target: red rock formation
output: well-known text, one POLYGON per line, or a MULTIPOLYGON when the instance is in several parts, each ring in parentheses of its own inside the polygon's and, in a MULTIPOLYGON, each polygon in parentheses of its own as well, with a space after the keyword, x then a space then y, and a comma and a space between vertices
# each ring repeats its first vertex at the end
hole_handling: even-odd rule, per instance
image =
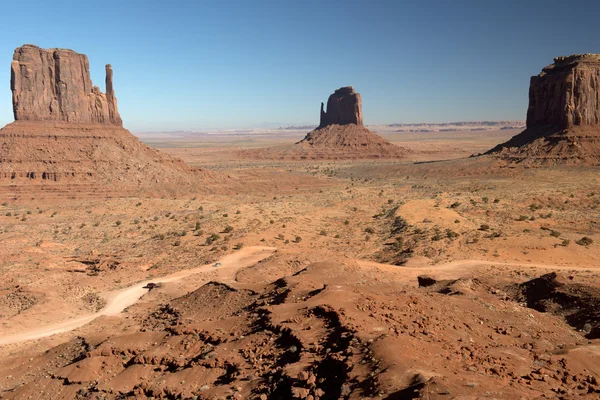
POLYGON ((555 58, 555 63, 543 69, 540 75, 531 78, 527 119, 527 127, 531 128, 548 126, 563 129, 581 125, 600 125, 600 100, 597 96, 600 92, 600 55, 586 54, 555 58))
POLYGON ((527 129, 510 140, 489 151, 490 154, 499 154, 505 158, 517 162, 584 164, 600 164, 600 55, 592 54, 580 54, 566 57, 556 57, 552 65, 545 67, 540 74, 531 78, 529 93, 529 105, 527 113, 527 129))
POLYGON ((341 125, 346 125, 350 124, 363 125, 362 108, 362 103, 360 94, 355 92, 352 86, 338 88, 329 98, 327 104, 327 111, 324 111, 324 104, 321 102, 321 114, 319 127, 323 127, 334 124, 341 125))
POLYGON ((15 50, 11 67, 11 88, 13 96, 13 107, 15 121, 60 121, 82 123, 97 123, 121 126, 122 122, 118 112, 112 81, 112 70, 110 65, 106 65, 106 94, 102 93, 98 87, 92 85, 87 56, 67 49, 42 49, 33 45, 25 45, 15 50))
POLYGON ((45 50, 32 45, 26 45, 15 50, 11 71, 11 83, 15 121, 0 129, 0 196, 18 186, 55 185, 68 191, 75 187, 107 187, 123 193, 132 188, 148 188, 152 190, 169 188, 193 188, 215 180, 218 174, 192 169, 181 161, 147 146, 122 127, 113 86, 111 65, 106 65, 106 95, 97 87, 91 85, 88 58, 71 50, 59 49, 45 50))
POLYGON ((279 158, 302 159, 353 159, 376 158, 404 158, 409 151, 393 144, 372 132, 363 125, 362 103, 360 94, 355 92, 352 86, 348 86, 336 90, 329 98, 327 104, 327 111, 323 110, 325 105, 321 102, 320 124, 318 128, 308 133, 304 139, 297 143, 294 151, 286 152, 285 157, 279 158))

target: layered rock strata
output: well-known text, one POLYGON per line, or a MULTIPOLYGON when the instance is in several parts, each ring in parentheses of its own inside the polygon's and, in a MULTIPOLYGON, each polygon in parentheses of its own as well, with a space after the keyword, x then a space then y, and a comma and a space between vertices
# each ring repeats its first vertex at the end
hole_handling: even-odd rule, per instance
POLYGON ((113 85, 113 72, 110 65, 106 65, 106 94, 91 84, 88 57, 67 49, 44 49, 31 45, 26 45, 15 50, 11 68, 11 84, 15 122, 0 129, 0 189, 20 185, 58 184, 67 187, 78 185, 107 185, 116 190, 145 187, 165 188, 169 186, 182 187, 199 186, 214 178, 212 173, 192 169, 181 161, 143 144, 127 130, 123 128, 113 85))
POLYGON ((113 74, 111 65, 106 65, 106 94, 102 93, 98 87, 93 85, 90 76, 88 56, 66 49, 42 49, 33 45, 25 45, 15 50, 11 67, 11 85, 14 117, 16 121, 61 121, 79 123, 98 123, 122 126, 122 121, 117 108, 117 102, 113 88, 113 74))
POLYGON ((529 92, 529 106, 527 112, 526 130, 488 152, 490 154, 496 154, 512 162, 551 164, 600 164, 600 54, 579 54, 566 57, 556 57, 552 65, 545 67, 540 74, 531 78, 529 92))

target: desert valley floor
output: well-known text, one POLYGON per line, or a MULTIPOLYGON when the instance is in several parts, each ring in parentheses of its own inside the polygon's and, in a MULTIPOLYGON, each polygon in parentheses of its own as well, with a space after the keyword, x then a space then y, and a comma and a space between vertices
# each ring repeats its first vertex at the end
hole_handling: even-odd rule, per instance
POLYGON ((246 158, 245 153, 278 144, 283 152, 307 131, 275 136, 242 133, 173 139, 156 136, 143 138, 147 143, 209 172, 201 190, 121 193, 118 188, 97 190, 85 184, 3 185, 0 194, 0 398, 16 398, 321 399, 477 399, 600 398, 600 177, 597 167, 529 167, 508 164, 491 157, 470 157, 509 139, 517 130, 473 132, 381 133, 386 139, 411 151, 404 160, 305 160, 246 158))

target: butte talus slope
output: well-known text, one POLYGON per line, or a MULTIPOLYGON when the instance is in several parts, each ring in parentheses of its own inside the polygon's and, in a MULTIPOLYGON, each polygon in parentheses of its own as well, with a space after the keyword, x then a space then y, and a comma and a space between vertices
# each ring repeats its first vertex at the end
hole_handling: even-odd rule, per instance
POLYGON ((592 54, 581 54, 555 58, 553 64, 544 68, 540 74, 531 78, 529 93, 529 105, 527 113, 527 129, 504 143, 486 153, 496 155, 512 163, 535 164, 600 165, 600 55, 592 54))
POLYGON ((298 146, 308 150, 316 155, 337 154, 341 157, 348 156, 347 158, 365 158, 402 157, 406 155, 407 150, 392 144, 369 130, 363 125, 362 102, 360 94, 355 92, 352 87, 343 87, 335 91, 329 98, 327 104, 327 111, 323 110, 325 105, 321 102, 321 114, 319 127, 308 133, 304 139, 297 143, 298 146))
POLYGON ((73 184, 86 183, 116 187, 148 187, 159 185, 192 186, 211 175, 207 172, 193 170, 182 162, 145 145, 127 130, 123 128, 113 87, 113 73, 110 65, 106 65, 106 94, 91 83, 88 56, 64 49, 44 49, 31 45, 25 45, 15 50, 11 67, 11 85, 15 121, 0 130, 0 183, 6 185, 41 184, 73 184))
POLYGON ((366 128, 363 124, 362 103, 360 94, 355 92, 352 87, 343 87, 335 91, 328 99, 326 112, 321 102, 320 124, 316 129, 308 133, 304 139, 291 146, 283 146, 245 152, 244 155, 252 158, 301 160, 306 159, 349 159, 401 158, 407 155, 408 150, 393 144, 366 128))

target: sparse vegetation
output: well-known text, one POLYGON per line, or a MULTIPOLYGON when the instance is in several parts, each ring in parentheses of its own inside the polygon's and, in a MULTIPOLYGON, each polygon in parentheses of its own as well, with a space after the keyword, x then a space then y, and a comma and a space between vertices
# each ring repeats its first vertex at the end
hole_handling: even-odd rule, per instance
POLYGON ((588 246, 592 244, 593 242, 594 241, 590 238, 586 236, 585 236, 580 239, 576 241, 576 245, 577 244, 581 246, 588 246))

